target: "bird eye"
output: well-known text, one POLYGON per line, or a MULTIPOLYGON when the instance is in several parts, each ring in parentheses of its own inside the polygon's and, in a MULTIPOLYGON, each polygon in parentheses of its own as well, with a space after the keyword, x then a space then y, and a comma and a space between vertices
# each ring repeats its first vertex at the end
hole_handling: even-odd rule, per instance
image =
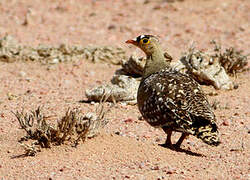
POLYGON ((145 38, 140 41, 144 44, 148 44, 150 41, 146 38, 145 38))

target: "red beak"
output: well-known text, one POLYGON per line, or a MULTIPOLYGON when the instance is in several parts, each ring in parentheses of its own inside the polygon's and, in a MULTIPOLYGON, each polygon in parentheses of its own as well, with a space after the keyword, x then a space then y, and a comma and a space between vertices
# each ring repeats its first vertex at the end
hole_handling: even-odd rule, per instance
POLYGON ((126 43, 136 45, 137 46, 138 45, 137 41, 133 40, 127 40, 126 43))

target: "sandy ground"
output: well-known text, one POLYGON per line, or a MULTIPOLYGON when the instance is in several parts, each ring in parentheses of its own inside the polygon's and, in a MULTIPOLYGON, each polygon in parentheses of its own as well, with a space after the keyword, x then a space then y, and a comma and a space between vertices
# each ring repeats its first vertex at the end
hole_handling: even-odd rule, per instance
MULTIPOLYGON (((218 101, 221 106, 215 112, 221 134, 222 144, 218 147, 210 147, 192 136, 182 144, 183 152, 177 152, 157 145, 165 142, 165 135, 162 130, 152 128, 145 122, 138 119, 140 115, 136 106, 126 105, 118 103, 107 116, 110 120, 109 124, 101 131, 100 135, 81 144, 76 148, 65 145, 44 149, 34 157, 21 157, 24 151, 16 141, 26 133, 19 128, 19 124, 11 112, 22 109, 31 110, 43 104, 49 115, 62 116, 69 107, 79 107, 83 113, 95 110, 96 104, 80 103, 81 100, 87 100, 84 93, 86 89, 110 80, 118 66, 103 64, 95 64, 82 60, 77 63, 61 63, 50 68, 37 62, 27 63, 22 62, 8 63, 0 62, 0 179, 7 179, 170 179, 250 179, 250 94, 249 71, 239 74, 235 81, 239 84, 239 88, 231 91, 216 91, 218 95, 208 97, 211 102, 218 101), (12 100, 8 99, 7 93, 14 95, 12 100)), ((100 45, 118 45, 131 52, 136 49, 126 45, 124 41, 140 34, 154 34, 159 36, 163 45, 176 60, 193 41, 199 49, 211 49, 210 40, 215 39, 225 47, 233 46, 246 52, 250 53, 250 0, 229 0, 225 1, 209 0, 186 0, 182 2, 167 3, 160 1, 144 1, 140 0, 114 1, 109 0, 103 1, 73 0, 69 1, 31 0, 1 0, 0 5, 0 38, 7 34, 14 36, 21 44, 35 46, 39 44, 58 45, 62 43, 87 45, 91 44, 100 45)), ((215 91, 212 87, 204 87, 206 92, 215 91)), ((174 139, 178 138, 179 134, 175 133, 174 139)))

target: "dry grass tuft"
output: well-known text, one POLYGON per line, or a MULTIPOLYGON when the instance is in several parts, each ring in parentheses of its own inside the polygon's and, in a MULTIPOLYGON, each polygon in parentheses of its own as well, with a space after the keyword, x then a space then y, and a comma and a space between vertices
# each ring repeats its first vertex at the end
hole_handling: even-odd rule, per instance
POLYGON ((22 129, 26 131, 27 135, 21 138, 19 142, 24 149, 26 156, 32 156, 36 155, 36 153, 41 151, 41 148, 50 148, 54 145, 60 145, 69 142, 71 145, 76 147, 81 139, 84 142, 87 138, 91 138, 97 135, 100 129, 104 127, 109 121, 105 118, 105 114, 111 109, 105 111, 103 103, 109 98, 104 96, 100 103, 96 108, 95 112, 90 112, 84 115, 78 108, 68 109, 65 114, 62 118, 58 120, 56 126, 48 124, 46 120, 50 118, 45 116, 40 106, 34 111, 29 112, 31 113, 25 113, 24 111, 18 112, 20 111, 13 112, 17 119, 22 129), (32 141, 31 145, 25 144, 24 145, 24 141, 33 140, 32 141))
POLYGON ((250 54, 246 55, 243 55, 243 51, 241 50, 237 50, 233 47, 227 48, 223 53, 221 46, 214 40, 210 43, 214 45, 214 53, 215 51, 214 57, 216 57, 218 58, 220 63, 224 68, 228 74, 235 75, 233 74, 241 72, 245 70, 248 62, 248 57, 250 54))

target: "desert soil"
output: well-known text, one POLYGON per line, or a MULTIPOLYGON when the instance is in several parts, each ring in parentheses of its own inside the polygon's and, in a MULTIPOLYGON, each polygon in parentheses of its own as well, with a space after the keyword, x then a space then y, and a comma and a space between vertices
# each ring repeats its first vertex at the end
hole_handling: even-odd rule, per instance
MULTIPOLYGON (((0 62, 0 179, 118 179, 250 179, 250 71, 238 74, 235 80, 239 85, 238 89, 228 91, 216 90, 217 95, 208 97, 210 102, 218 101, 220 106, 215 111, 220 132, 222 144, 217 147, 211 147, 203 143, 195 137, 191 137, 183 143, 181 153, 158 145, 164 143, 166 136, 162 130, 153 128, 138 118, 140 115, 136 106, 117 103, 106 116, 110 121, 97 137, 88 140, 75 148, 68 145, 55 146, 50 149, 44 149, 35 156, 31 157, 23 157, 24 150, 18 143, 18 139, 25 135, 11 111, 22 110, 33 110, 42 104, 49 115, 62 116, 69 107, 79 107, 83 113, 93 111, 97 103, 81 103, 85 98, 85 90, 110 80, 118 66, 102 63, 94 64, 83 59, 78 62, 61 63, 54 65, 42 65, 38 62, 18 62, 10 63, 0 62)), ((205 50, 211 49, 210 40, 214 39, 225 47, 232 46, 250 53, 250 0, 244 0, 187 0, 170 3, 159 0, 121 0, 117 1, 105 0, 73 0, 67 1, 35 0, 1 0, 0 5, 0 38, 8 34, 14 37, 23 45, 36 46, 40 44, 44 44, 57 46, 62 43, 87 45, 116 45, 125 49, 129 54, 134 51, 140 51, 125 44, 126 40, 141 34, 154 34, 159 36, 163 45, 176 60, 194 42, 197 48, 205 50)), ((203 87, 206 92, 216 91, 211 87, 203 87)), ((172 139, 177 139, 180 134, 176 133, 172 139)))

